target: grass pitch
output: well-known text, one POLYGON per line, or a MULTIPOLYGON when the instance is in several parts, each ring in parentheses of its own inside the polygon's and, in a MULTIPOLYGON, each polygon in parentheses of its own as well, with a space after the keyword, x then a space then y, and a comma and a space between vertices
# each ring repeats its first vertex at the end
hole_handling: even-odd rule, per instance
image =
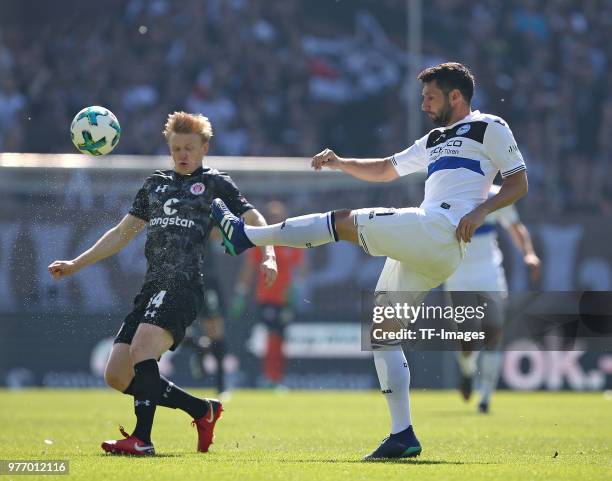
MULTIPOLYGON (((196 432, 186 414, 158 407, 153 435, 158 456, 146 459, 105 455, 99 447, 101 440, 121 437, 116 427, 121 423, 129 430, 134 426, 131 398, 106 390, 67 391, 59 390, 0 391, 0 459, 66 459, 70 461, 70 475, 63 478, 45 476, 38 479, 105 480, 137 481, 144 480, 374 480, 546 480, 612 480, 612 400, 599 393, 498 393, 493 401, 491 415, 478 415, 473 404, 463 404, 456 392, 416 391, 412 394, 413 420, 416 432, 423 446, 423 453, 418 459, 393 462, 362 463, 360 458, 376 447, 389 430, 385 400, 378 392, 291 392, 283 395, 270 392, 240 391, 234 394, 217 426, 215 443, 208 454, 195 453, 196 432)), ((35 479, 35 476, 3 476, 4 479, 35 479)))

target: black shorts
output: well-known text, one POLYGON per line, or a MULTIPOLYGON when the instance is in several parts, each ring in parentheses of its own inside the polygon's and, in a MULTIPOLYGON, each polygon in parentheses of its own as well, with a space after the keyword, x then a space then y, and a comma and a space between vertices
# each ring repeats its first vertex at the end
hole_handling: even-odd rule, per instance
POLYGON ((202 303, 202 287, 193 283, 170 281, 156 281, 145 283, 140 292, 134 299, 134 308, 126 317, 113 343, 122 343, 131 344, 133 338, 140 323, 146 323, 158 326, 168 331, 173 337, 174 342, 170 349, 175 350, 184 338, 186 328, 194 321, 202 303))

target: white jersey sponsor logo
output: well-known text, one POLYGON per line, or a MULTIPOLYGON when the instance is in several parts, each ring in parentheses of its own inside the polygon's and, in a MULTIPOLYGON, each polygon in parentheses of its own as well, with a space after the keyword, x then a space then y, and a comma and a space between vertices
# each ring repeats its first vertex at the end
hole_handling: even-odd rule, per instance
POLYGON ((159 217, 151 219, 149 223, 150 226, 159 226, 164 227, 176 225, 177 226, 190 228, 194 226, 195 222, 191 220, 182 218, 178 216, 174 217, 159 217))
MULTIPOLYGON (((177 226, 190 228, 194 226, 195 222, 193 220, 185 219, 177 215, 174 217, 158 217, 150 219, 149 224, 151 226, 160 226, 164 228, 168 226, 177 226)), ((179 200, 175 198, 170 198, 164 203, 163 207, 164 213, 168 216, 172 216, 178 212, 178 210, 172 206, 174 206, 179 203, 179 200)))
POLYGON ((164 212, 167 215, 172 215, 176 213, 177 213, 177 209, 173 209, 175 208, 171 207, 179 202, 179 200, 175 198, 170 198, 165 202, 163 206, 164 212))

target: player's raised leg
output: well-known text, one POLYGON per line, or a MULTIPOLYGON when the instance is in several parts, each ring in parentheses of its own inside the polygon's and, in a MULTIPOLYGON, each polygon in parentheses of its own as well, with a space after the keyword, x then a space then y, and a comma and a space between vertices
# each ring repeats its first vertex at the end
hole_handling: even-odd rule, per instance
POLYGON ((211 208, 211 217, 219 227, 223 235, 226 248, 231 255, 237 255, 250 247, 271 245, 304 248, 314 247, 340 240, 346 240, 357 244, 357 228, 354 222, 354 212, 349 210, 342 210, 304 215, 287 219, 281 223, 265 226, 247 226, 242 219, 234 215, 227 207, 221 199, 214 199, 211 208))

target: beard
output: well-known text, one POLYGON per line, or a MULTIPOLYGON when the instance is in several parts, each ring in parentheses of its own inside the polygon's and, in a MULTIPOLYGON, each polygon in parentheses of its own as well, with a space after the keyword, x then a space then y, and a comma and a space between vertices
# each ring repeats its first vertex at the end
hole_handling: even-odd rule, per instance
POLYGON ((433 123, 438 126, 444 126, 448 125, 453 113, 452 108, 447 99, 444 104, 440 110, 432 119, 433 123))

